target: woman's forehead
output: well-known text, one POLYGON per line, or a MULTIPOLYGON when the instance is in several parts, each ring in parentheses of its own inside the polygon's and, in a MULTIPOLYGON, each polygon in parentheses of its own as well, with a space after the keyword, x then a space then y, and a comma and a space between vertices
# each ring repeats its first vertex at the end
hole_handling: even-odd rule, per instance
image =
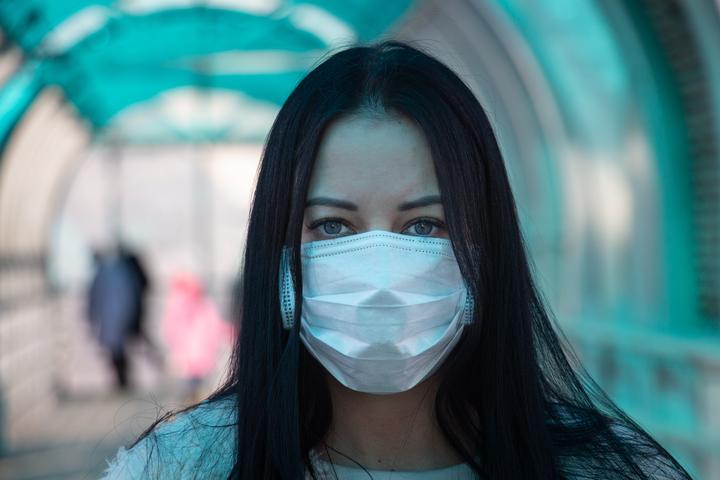
POLYGON ((312 176, 309 194, 318 195, 344 194, 348 195, 415 194, 437 193, 438 189, 432 156, 422 131, 410 120, 395 114, 381 117, 357 116, 343 117, 330 125, 321 143, 312 176))

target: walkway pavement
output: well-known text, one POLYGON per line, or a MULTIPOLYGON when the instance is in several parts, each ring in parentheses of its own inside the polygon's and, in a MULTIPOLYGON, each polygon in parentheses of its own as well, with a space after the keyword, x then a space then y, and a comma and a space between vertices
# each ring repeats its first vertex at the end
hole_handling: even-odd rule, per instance
MULTIPOLYGON (((0 480, 95 479, 100 477, 106 465, 106 460, 113 457, 120 446, 129 444, 164 412, 182 407, 182 388, 174 377, 168 365, 158 364, 157 359, 148 353, 147 346, 132 344, 130 350, 130 368, 133 391, 128 393, 113 393, 113 376, 107 360, 88 332, 86 323, 78 313, 81 305, 78 300, 69 298, 58 323, 64 336, 58 340, 57 354, 48 358, 55 358, 54 395, 40 413, 31 412, 9 422, 6 439, 10 452, 0 457, 0 480)), ((157 314, 149 318, 148 331, 154 339, 158 338, 157 314)))
POLYGON ((155 419, 169 408, 180 406, 170 395, 155 396, 147 394, 116 394, 111 396, 60 401, 51 418, 44 418, 34 422, 30 420, 23 425, 23 438, 15 446, 9 457, 0 457, 0 476, 3 480, 80 479, 95 479, 100 477, 106 465, 106 459, 113 457, 118 448, 131 442, 155 419))

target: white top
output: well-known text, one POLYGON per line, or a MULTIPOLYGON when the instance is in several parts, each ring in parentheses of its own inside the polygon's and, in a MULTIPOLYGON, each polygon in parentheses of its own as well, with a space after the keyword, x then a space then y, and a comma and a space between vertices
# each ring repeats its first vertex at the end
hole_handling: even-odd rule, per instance
MULTIPOLYGON (((120 448, 115 459, 109 462, 103 478, 107 480, 162 479, 182 479, 226 480, 234 464, 235 430, 234 402, 228 398, 209 403, 203 403, 191 410, 180 414, 162 423, 146 437, 131 449, 120 448)), ((450 467, 427 471, 390 471, 368 470, 374 480, 468 480, 478 478, 468 465, 461 464, 450 467)), ((363 480, 371 478, 360 468, 329 464, 316 454, 310 459, 320 479, 363 480)), ((667 459, 652 456, 637 463, 648 476, 656 480, 671 480, 686 478, 673 468, 667 459)), ((579 462, 568 461, 568 478, 587 478, 587 470, 593 459, 589 458, 579 462)), ((634 434, 626 427, 617 425, 614 430, 619 437, 630 440, 634 434)))
POLYGON ((341 480, 458 480, 476 480, 478 477, 470 467, 466 464, 460 464, 444 468, 424 471, 393 471, 368 469, 367 472, 358 467, 352 467, 340 465, 332 465, 328 462, 320 459, 315 459, 314 464, 318 470, 319 478, 335 479, 336 477, 341 480))
MULTIPOLYGON (((115 458, 109 462, 103 480, 160 479, 192 479, 196 478, 225 480, 232 468, 234 460, 235 421, 233 413, 233 402, 228 398, 211 403, 204 403, 161 424, 150 434, 131 449, 120 448, 115 458)), ((368 470, 374 480, 473 480, 477 478, 470 467, 464 464, 428 471, 394 471, 368 470)), ((313 465, 319 479, 360 480, 370 479, 366 472, 359 468, 331 464, 312 454, 313 465)))

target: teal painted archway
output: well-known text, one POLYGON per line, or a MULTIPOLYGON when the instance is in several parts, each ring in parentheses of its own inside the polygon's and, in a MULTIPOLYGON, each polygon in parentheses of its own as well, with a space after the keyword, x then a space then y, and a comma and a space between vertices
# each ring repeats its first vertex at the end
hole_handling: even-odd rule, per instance
MULTIPOLYGON (((324 53, 344 45, 376 38, 409 9, 412 0, 400 0, 391 2, 371 1, 294 0, 259 2, 217 0, 152 2, 144 0, 93 1, 7 0, 0 3, 0 29, 23 49, 29 65, 22 74, 34 76, 35 83, 60 86, 67 98, 96 132, 112 127, 119 114, 139 104, 150 103, 160 95, 187 87, 204 92, 220 91, 249 99, 246 115, 252 115, 252 104, 278 107, 299 80, 324 53)), ((168 138, 156 137, 150 141, 202 140, 201 136, 177 127, 162 130, 168 138)), ((21 105, 15 94, 3 91, 3 102, 21 105)), ((208 134, 216 140, 243 140, 239 138, 223 138, 224 128, 208 134)), ((0 111, 1 117, 11 124, 18 118, 0 111)), ((174 122, 168 115, 158 115, 158 121, 174 122)))

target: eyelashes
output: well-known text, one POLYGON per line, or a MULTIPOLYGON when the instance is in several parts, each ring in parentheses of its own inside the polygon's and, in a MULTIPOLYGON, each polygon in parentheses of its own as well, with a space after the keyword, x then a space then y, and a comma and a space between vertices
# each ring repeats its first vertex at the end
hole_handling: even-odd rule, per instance
MULTIPOLYGON (((320 234, 330 238, 349 235, 357 232, 348 221, 339 217, 323 217, 307 224, 306 228, 311 231, 321 230, 320 234), (345 227, 348 231, 342 232, 345 227)), ((437 230, 444 232, 447 228, 445 222, 433 217, 417 217, 406 223, 402 228, 400 233, 406 233, 410 235, 421 236, 431 236, 439 233, 437 230), (425 229, 419 231, 418 226, 425 224, 425 229), (413 232, 407 232, 413 227, 415 227, 413 232), (427 232, 428 224, 432 228, 427 232)))
POLYGON ((334 217, 326 217, 314 221, 307 225, 307 228, 312 231, 316 230, 321 227, 323 227, 323 234, 330 236, 342 236, 337 232, 328 232, 326 227, 332 224, 336 224, 343 227, 351 228, 346 221, 340 218, 334 217))
POLYGON ((425 217, 421 217, 410 222, 408 226, 401 231, 404 232, 410 228, 414 226, 415 227, 415 231, 414 235, 421 236, 431 236, 431 233, 436 233, 432 229, 436 229, 444 231, 446 230, 445 223, 436 219, 425 217), (417 226, 422 224, 426 224, 432 227, 431 232, 422 233, 418 231, 417 226))

